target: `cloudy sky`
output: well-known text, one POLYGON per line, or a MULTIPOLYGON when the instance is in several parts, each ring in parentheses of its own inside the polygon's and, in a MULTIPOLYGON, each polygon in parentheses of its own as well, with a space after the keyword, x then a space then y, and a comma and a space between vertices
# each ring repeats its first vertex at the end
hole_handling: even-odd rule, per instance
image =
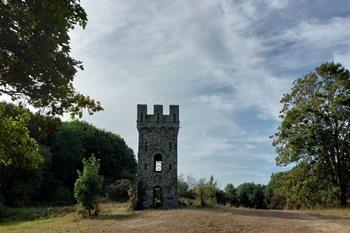
POLYGON ((86 70, 78 73, 75 83, 78 90, 101 101, 105 110, 92 116, 87 116, 83 118, 101 128, 120 134, 137 154, 136 104, 144 103, 149 105, 149 113, 153 112, 153 104, 163 104, 167 113, 169 104, 179 104, 181 127, 179 136, 178 171, 185 175, 192 174, 197 178, 212 175, 223 185, 230 182, 236 185, 243 182, 268 183, 271 173, 283 169, 276 167, 274 159, 276 155, 269 138, 276 130, 279 124, 280 97, 290 90, 293 80, 313 70, 318 64, 334 60, 350 68, 350 0, 324 0, 320 1, 296 0, 162 0, 83 0, 82 3, 88 14, 89 22, 86 30, 76 29, 71 33, 73 57, 83 61, 86 70))

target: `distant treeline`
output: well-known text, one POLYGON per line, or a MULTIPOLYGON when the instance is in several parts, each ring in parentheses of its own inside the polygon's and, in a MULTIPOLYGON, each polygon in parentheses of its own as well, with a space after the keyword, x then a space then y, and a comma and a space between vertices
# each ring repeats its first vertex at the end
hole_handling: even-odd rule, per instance
POLYGON ((332 207, 337 206, 338 202, 336 193, 336 189, 329 184, 326 179, 321 180, 313 175, 312 170, 309 165, 303 164, 295 167, 289 171, 273 174, 270 181, 267 185, 257 184, 251 182, 241 184, 236 187, 232 184, 227 184, 224 189, 220 189, 212 176, 208 179, 202 178, 197 181, 192 176, 188 176, 186 181, 183 176, 179 176, 177 187, 180 207, 213 207, 218 204, 227 206, 263 209, 293 209, 323 207, 332 207))
POLYGON ((104 186, 109 185, 117 180, 126 179, 133 181, 136 175, 136 162, 134 152, 128 147, 123 139, 118 135, 99 129, 88 123, 79 121, 63 122, 57 118, 49 117, 31 113, 28 109, 5 103, 0 103, 4 117, 15 117, 23 112, 27 112, 30 116, 27 126, 30 132, 30 136, 36 140, 40 146, 40 154, 44 160, 38 168, 23 168, 16 166, 0 166, 0 197, 8 206, 20 206, 42 204, 69 204, 74 203, 73 192, 74 183, 77 177, 77 170, 82 168, 82 159, 93 155, 100 160, 101 168, 101 174, 104 178, 104 186))

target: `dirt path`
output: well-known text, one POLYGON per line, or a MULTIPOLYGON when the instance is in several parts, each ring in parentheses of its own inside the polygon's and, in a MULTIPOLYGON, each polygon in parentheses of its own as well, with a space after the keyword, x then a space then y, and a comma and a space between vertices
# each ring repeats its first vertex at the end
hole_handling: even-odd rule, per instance
MULTIPOLYGON (((301 212, 285 211, 259 210, 239 209, 181 209, 183 210, 146 211, 141 213, 139 216, 114 223, 108 220, 103 224, 109 228, 106 232, 158 232, 175 233, 186 232, 247 232, 258 233, 266 232, 270 233, 274 232, 278 233, 285 232, 296 232, 300 233, 307 232, 326 232, 343 233, 350 232, 350 219, 310 215, 301 212)), ((97 220, 88 227, 90 232, 104 232, 99 230, 98 226, 101 220, 97 220)))
POLYGON ((103 233, 112 232, 140 232, 144 233, 153 232, 178 233, 188 232, 195 233, 222 232, 229 233, 227 232, 274 233, 292 232, 303 233, 317 233, 322 232, 333 233, 345 233, 350 232, 350 218, 334 217, 309 214, 298 211, 284 211, 245 209, 227 208, 220 208, 218 209, 188 209, 166 210, 153 210, 139 211, 134 214, 126 216, 111 212, 97 219, 85 219, 79 218, 76 214, 72 214, 56 218, 23 223, 1 230, 0 226, 0 232, 87 232, 92 233, 99 232, 103 233))

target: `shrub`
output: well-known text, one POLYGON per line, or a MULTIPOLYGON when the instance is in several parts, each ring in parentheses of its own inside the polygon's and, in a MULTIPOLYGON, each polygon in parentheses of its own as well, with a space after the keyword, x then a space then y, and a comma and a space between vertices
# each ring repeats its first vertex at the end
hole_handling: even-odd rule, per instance
POLYGON ((83 166, 84 164, 83 172, 78 171, 78 178, 75 183, 74 188, 74 196, 78 202, 80 206, 80 212, 85 216, 86 213, 88 213, 88 216, 91 216, 91 210, 94 210, 96 216, 99 212, 98 205, 98 199, 102 191, 103 177, 99 173, 100 165, 99 161, 93 156, 87 160, 83 158, 83 166))
POLYGON ((194 207, 195 205, 195 200, 187 198, 179 198, 178 203, 179 201, 179 207, 181 208, 190 207, 194 207))
POLYGON ((108 199, 115 201, 119 201, 124 202, 128 201, 131 197, 131 195, 132 189, 130 180, 126 179, 120 179, 122 180, 118 180, 106 187, 106 194, 108 199))

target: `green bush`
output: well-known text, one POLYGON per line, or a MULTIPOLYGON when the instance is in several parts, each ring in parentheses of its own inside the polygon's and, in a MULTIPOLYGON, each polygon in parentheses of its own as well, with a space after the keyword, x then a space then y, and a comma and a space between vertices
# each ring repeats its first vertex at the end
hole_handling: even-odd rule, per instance
POLYGON ((118 180, 111 184, 106 187, 106 194, 108 199, 115 201, 125 202, 129 200, 131 197, 131 193, 132 189, 130 180, 126 179, 120 179, 122 180, 118 180))
POLYGON ((84 167, 82 172, 78 171, 78 178, 75 183, 74 188, 74 196, 78 202, 80 206, 80 212, 85 216, 87 212, 90 217, 91 215, 91 210, 94 210, 95 215, 99 215, 98 201, 98 197, 99 199, 102 189, 103 177, 99 173, 100 165, 99 161, 93 156, 88 159, 89 160, 84 159, 82 160, 84 167))
POLYGON ((195 201, 194 199, 184 198, 179 198, 178 203, 179 201, 179 206, 180 208, 193 207, 195 206, 195 201))

